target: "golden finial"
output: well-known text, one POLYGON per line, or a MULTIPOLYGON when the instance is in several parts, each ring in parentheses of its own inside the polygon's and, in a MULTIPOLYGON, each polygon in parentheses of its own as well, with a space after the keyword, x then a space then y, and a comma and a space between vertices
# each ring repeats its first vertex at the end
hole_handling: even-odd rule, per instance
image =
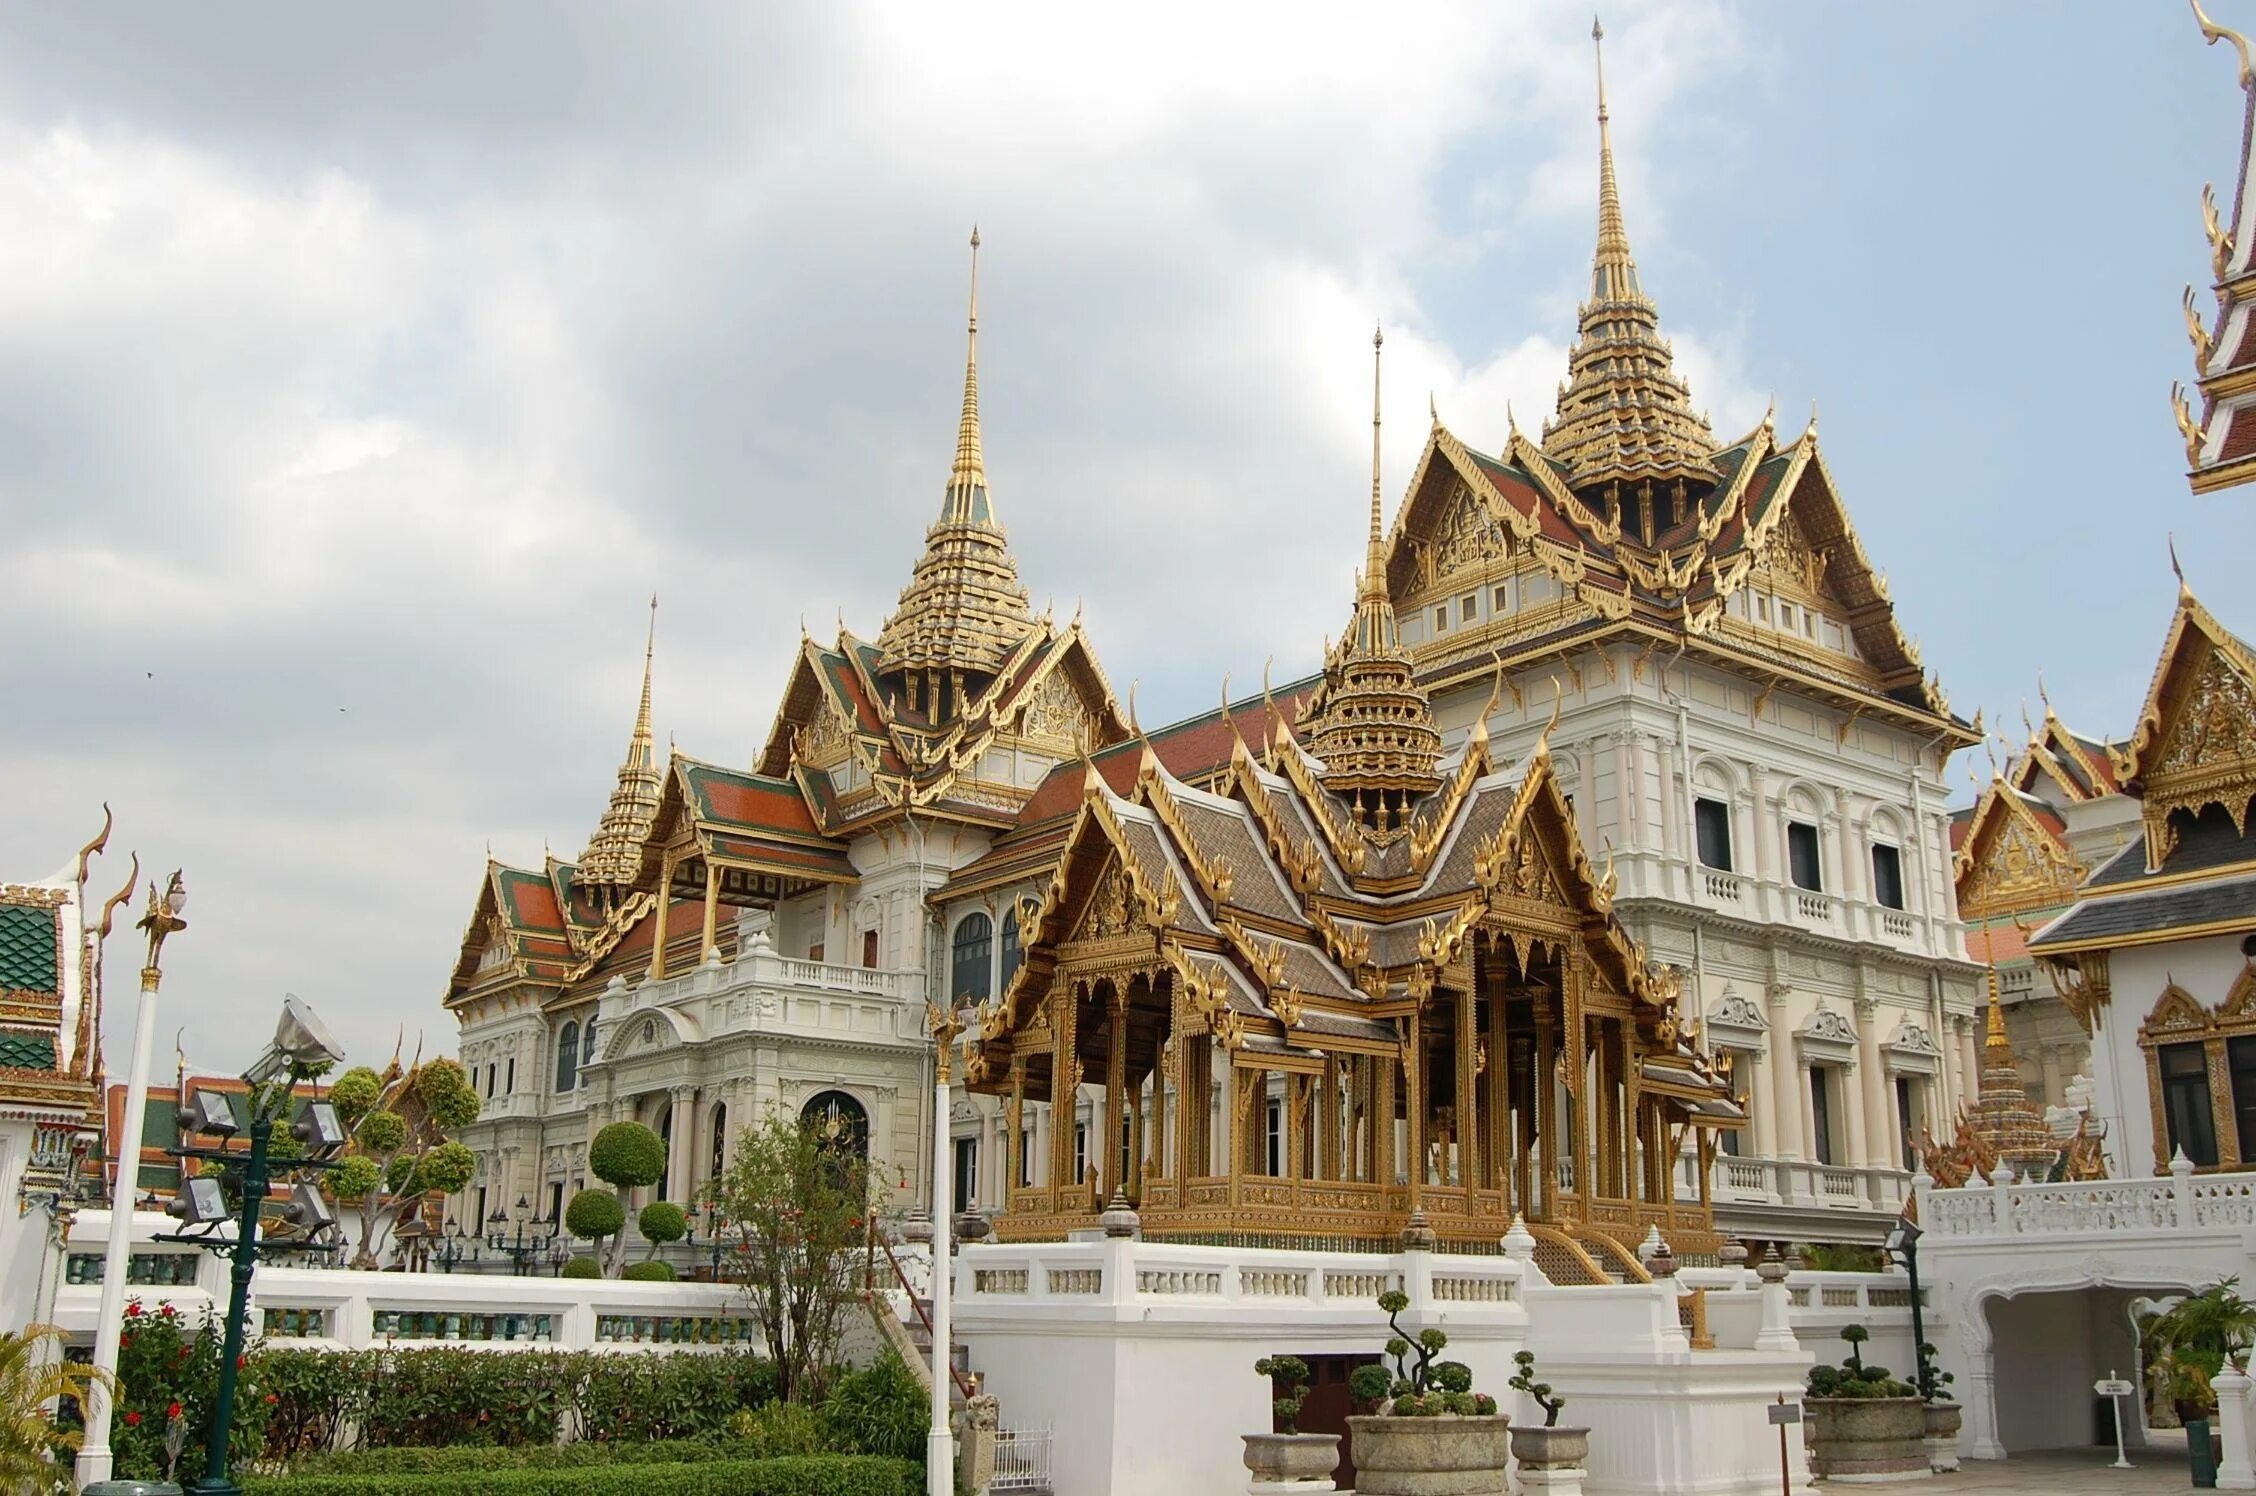
POLYGON ((2249 43, 2240 33, 2214 24, 2203 10, 2200 0, 2190 0, 2193 12, 2207 44, 2213 45, 2221 39, 2230 42, 2237 53, 2239 84, 2245 90, 2256 90, 2256 69, 2252 69, 2249 43))
POLYGON ((135 850, 131 855, 131 864, 128 875, 121 888, 104 903, 96 935, 98 942, 106 939, 111 930, 116 910, 130 899, 138 882, 138 854, 135 850))
POLYGON ((2025 732, 2032 745, 2036 740, 2038 735, 2029 715, 2026 699, 2024 697, 2020 704, 2020 712, 2025 732))
POLYGON ((2205 376, 2214 345, 2212 337, 2203 319, 2196 311, 2196 292, 2190 284, 2184 288, 2182 303, 2188 336, 2195 353, 2195 371, 2197 379, 2205 376))
POLYGON ((113 825, 111 809, 106 801, 102 802, 103 824, 95 836, 81 848, 77 856, 73 881, 83 899, 84 886, 87 879, 90 859, 105 850, 113 825))
MULTIPOLYGON (((1603 72, 1603 30, 1595 16, 1592 29, 1597 81, 1597 117, 1601 145, 1598 261, 1602 272, 1616 267, 1627 269, 1630 259, 1630 250, 1623 221, 1613 155, 1610 140, 1610 126, 1603 72)), ((1626 277, 1616 283, 1609 277, 1609 284, 1626 288, 1626 277)))
POLYGON ((1429 415, 1431 426, 1435 429, 1440 429, 1441 423, 1438 414, 1438 408, 1433 390, 1429 388, 1429 415))
POLYGON ((2213 184, 2204 183, 2200 201, 2206 238, 2211 245, 2213 277, 2220 282, 2226 279, 2234 246, 2234 236, 2223 227, 2216 204, 2213 184))
POLYGON ((2166 532, 2166 542, 2171 568, 2179 584, 2181 600, 2191 600, 2193 594, 2179 560, 2174 543, 2174 532, 2166 532))
POLYGON ((1818 400, 1813 396, 1811 410, 1803 438, 1814 440, 1818 434, 1819 416, 1818 400))
POLYGON ((1132 679, 1126 706, 1126 710, 1131 734, 1141 740, 1144 736, 1137 713, 1137 696, 1140 685, 1140 677, 1132 679))
POLYGON ((1508 439, 1515 440, 1520 436, 1512 401, 1508 397, 1507 406, 1508 439))
POLYGON ((1385 591, 1384 566, 1382 543, 1381 437, 1381 357, 1383 346, 1383 328, 1375 324, 1372 344, 1374 351, 1374 380, 1372 466, 1368 552, 1364 589, 1368 595, 1383 595, 1385 591))
POLYGON ((981 239, 975 224, 970 237, 971 260, 969 306, 967 317, 967 365, 956 449, 942 521, 953 523, 992 523, 983 459, 977 385, 977 263, 981 239))
POLYGON ((2201 449, 2207 433, 2194 416, 2182 385, 2173 380, 2170 391, 2170 396, 2175 422, 2184 442, 2189 467, 2198 468, 2201 463, 2201 449))

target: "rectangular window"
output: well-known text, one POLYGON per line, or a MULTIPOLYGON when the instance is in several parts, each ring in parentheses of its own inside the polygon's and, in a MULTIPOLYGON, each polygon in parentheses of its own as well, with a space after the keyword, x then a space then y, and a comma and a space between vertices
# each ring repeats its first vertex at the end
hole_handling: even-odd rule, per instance
POLYGON ((2242 1036, 2228 1039, 2227 1057, 2240 1159, 2245 1162, 2256 1159, 2256 1036, 2242 1036))
POLYGON ((1695 824, 1698 858, 1703 865, 1723 871, 1733 870, 1729 804, 1719 799, 1701 798, 1695 801, 1695 824))
POLYGON ((1019 1141, 1019 1161, 1017 1185, 1021 1188, 1031 1187, 1032 1182, 1032 1159, 1034 1143, 1033 1129, 1029 1126, 1022 1129, 1019 1141))
POLYGON ((515 1078, 516 1060, 513 1056, 508 1059, 505 1075, 504 1091, 513 1094, 515 1090, 515 1078))
POLYGON ((1073 1179, 1069 1182, 1077 1185, 1088 1178, 1088 1128, 1086 1123, 1076 1122, 1074 1130, 1073 1159, 1073 1179))
POLYGON ((1460 621, 1466 623, 1472 623, 1478 616, 1478 604, 1477 595, 1469 594, 1460 599, 1460 621))
POLYGON ((1874 897, 1876 902, 1887 908, 1901 910, 1905 908, 1901 855, 1897 847, 1885 844, 1875 844, 1871 849, 1874 897))
POLYGON ((810 944, 807 960, 821 964, 825 958, 825 943, 818 941, 810 944))
POLYGON ((1492 613, 1499 615, 1509 612, 1509 587, 1499 585, 1492 590, 1492 613))
POLYGON ((1778 616, 1780 627, 1785 630, 1792 631, 1795 627, 1795 609, 1793 604, 1782 600, 1778 606, 1778 616))
POLYGON ((1770 599, 1766 596, 1758 595, 1755 600, 1759 621, 1766 624, 1770 623, 1772 615, 1770 599))
POLYGON ((1813 892, 1822 891, 1819 833, 1816 827, 1807 823, 1793 822, 1786 827, 1791 881, 1798 887, 1813 892))
POLYGON ((465 1226, 466 1233, 475 1234, 482 1232, 485 1228, 487 1197, 487 1188, 481 1185, 475 1191, 473 1223, 465 1226))
MULTIPOLYGON (((1729 1079, 1731 1094, 1743 1112, 1751 1114, 1748 1097, 1753 1054, 1730 1051, 1733 1063, 1729 1079)), ((1747 1145, 1747 1128, 1722 1129, 1718 1134, 1720 1147, 1727 1156, 1740 1157, 1747 1145)))
POLYGON ((1894 1079, 1896 1099, 1896 1118, 1899 1130, 1900 1151, 1903 1169, 1914 1170, 1916 1163, 1916 1153, 1912 1139, 1920 1125, 1917 1090, 1911 1076, 1898 1075, 1894 1079))
POLYGON ((553 1223, 562 1221, 564 1198, 564 1184, 560 1181, 552 1181, 549 1186, 548 1203, 548 1220, 553 1223))
POLYGON ((1829 1070, 1826 1066, 1814 1065, 1810 1069, 1810 1082, 1816 1163, 1830 1166, 1834 1161, 1828 1078, 1829 1070))
POLYGON ((2200 1042, 2161 1046, 2157 1053, 2169 1150, 2173 1155, 2181 1150, 2196 1166, 2212 1166, 2219 1162, 2205 1047, 2200 1042))
POLYGON ((1449 616, 1447 606, 1440 606, 1433 609, 1434 630, 1437 635, 1447 631, 1449 627, 1449 616))
POLYGON ((862 966, 866 969, 873 969, 878 965, 879 943, 879 932, 874 929, 863 932, 862 951, 862 966))
POLYGON ((1267 1101, 1265 1109, 1264 1140, 1265 1172, 1272 1177, 1282 1176, 1284 1169, 1284 1138, 1282 1122, 1283 1108, 1279 1100, 1272 1098, 1267 1101))
POLYGON ((978 1139, 966 1137, 954 1140, 953 1175, 953 1210, 960 1214, 971 1210, 977 1197, 978 1139))

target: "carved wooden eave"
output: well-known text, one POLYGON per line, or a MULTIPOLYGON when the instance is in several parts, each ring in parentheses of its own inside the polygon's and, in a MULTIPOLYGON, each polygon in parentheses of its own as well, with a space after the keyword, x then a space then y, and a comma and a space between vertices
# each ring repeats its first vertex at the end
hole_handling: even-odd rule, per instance
POLYGON ((566 973, 566 986, 582 982, 657 905, 657 897, 649 890, 636 890, 610 912, 604 923, 586 939, 580 961, 566 973))
POLYGON ((2256 654, 2215 619, 2190 591, 2183 589, 2129 746, 2115 758, 2119 781, 2141 800, 2149 870, 2159 869, 2177 844, 2172 812, 2196 813, 2210 805, 2223 807, 2237 829, 2246 830, 2251 798, 2256 796, 2256 654))
POLYGON ((2061 836, 2042 821, 2018 791, 1999 778, 1986 789, 1971 814, 1962 843, 1952 857, 1958 907, 1964 917, 1987 919, 2057 907, 2070 902, 2087 871, 2075 860, 2061 836))

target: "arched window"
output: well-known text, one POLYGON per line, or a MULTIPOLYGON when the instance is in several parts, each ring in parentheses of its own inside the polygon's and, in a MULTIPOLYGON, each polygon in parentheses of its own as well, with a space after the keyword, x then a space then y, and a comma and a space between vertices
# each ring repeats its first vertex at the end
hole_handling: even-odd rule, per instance
POLYGON ((819 1093, 802 1108, 801 1121, 818 1128, 832 1145, 866 1158, 868 1147, 869 1125, 866 1111, 860 1102, 847 1093, 833 1090, 819 1093))
POLYGON ((597 1020, 592 1015, 584 1026, 579 1064, 583 1069, 597 1059, 597 1020))
POLYGON ((568 1021, 560 1032, 557 1045, 555 1091, 560 1094, 571 1091, 575 1085, 579 1058, 579 1025, 568 1021))
POLYGON ((727 1107, 725 1103, 715 1104, 711 1117, 711 1154, 709 1176, 717 1180, 724 1172, 725 1149, 727 1134, 727 1107))
POLYGON ((657 1131, 663 1147, 666 1166, 659 1183, 658 1200, 669 1200, 677 1197, 676 1182, 673 1176, 673 1137, 677 1104, 669 1101, 662 1115, 657 1131))
POLYGON ((991 921, 985 914, 973 913, 956 926, 952 949, 951 1006, 960 1006, 964 1001, 982 999, 989 995, 990 963, 993 942, 991 921))
POLYGON ((1015 904, 1004 916, 1001 933, 1001 959, 997 990, 998 994, 1009 987, 1010 982, 1023 962, 1024 956, 1017 908, 1015 904))

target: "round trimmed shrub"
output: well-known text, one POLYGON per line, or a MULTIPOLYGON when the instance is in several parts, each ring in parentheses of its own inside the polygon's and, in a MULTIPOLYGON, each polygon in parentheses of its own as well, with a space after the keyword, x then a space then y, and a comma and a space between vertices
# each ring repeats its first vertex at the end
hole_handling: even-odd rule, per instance
POLYGON ((618 1188, 635 1188, 654 1184, 664 1175, 666 1164, 665 1145, 656 1132, 641 1123, 618 1122, 607 1125, 598 1132, 589 1149, 589 1169, 599 1179, 618 1188))
POLYGON ((661 1260, 650 1260, 630 1264, 622 1271, 622 1278, 631 1281, 657 1281, 670 1282, 675 1280, 676 1272, 671 1264, 661 1260))
POLYGON ((595 1257, 588 1255, 582 1255, 571 1258, 560 1271, 560 1277, 567 1279, 600 1279, 604 1276, 601 1265, 595 1257))
POLYGON ((566 1206, 565 1227, 575 1237, 584 1240, 600 1240, 614 1235, 623 1228, 625 1217, 624 1207, 617 1195, 610 1190, 590 1187, 577 1192, 566 1206))
POLYGON ((687 1232, 687 1216, 681 1205, 659 1201, 644 1206, 637 1216, 638 1231, 646 1241, 660 1245, 680 1240, 687 1232))

